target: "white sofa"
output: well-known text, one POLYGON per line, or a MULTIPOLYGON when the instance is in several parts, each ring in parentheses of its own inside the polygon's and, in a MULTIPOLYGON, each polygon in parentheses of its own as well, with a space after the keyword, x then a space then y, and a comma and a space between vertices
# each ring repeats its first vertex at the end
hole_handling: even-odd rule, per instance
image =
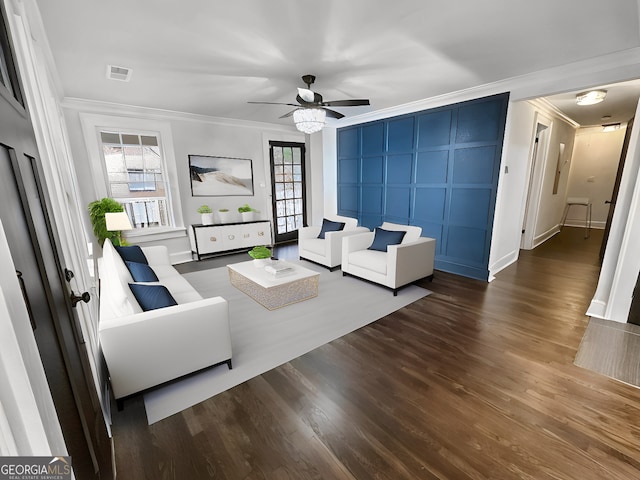
POLYGON ((148 285, 160 284, 166 286, 178 305, 143 312, 128 284, 134 283, 126 264, 108 239, 103 246, 103 256, 100 263, 100 305, 99 338, 108 369, 113 393, 121 408, 122 398, 210 366, 225 363, 231 368, 231 343, 227 300, 221 297, 203 299, 184 277, 171 265, 167 248, 162 246, 141 247, 144 255, 159 281, 148 285))
POLYGON ((435 239, 421 236, 422 228, 415 226, 401 225, 385 222, 379 227, 385 230, 406 232, 400 244, 387 246, 387 252, 368 249, 374 243, 375 231, 344 237, 342 251, 342 267, 343 275, 350 275, 390 288, 396 296, 398 289, 422 278, 432 278, 433 274, 435 254, 435 239))
POLYGON ((327 232, 324 239, 318 238, 322 227, 321 225, 317 225, 300 228, 298 235, 298 242, 299 258, 307 260, 327 267, 332 271, 340 266, 342 259, 342 239, 346 236, 370 231, 365 227, 358 227, 356 219, 348 217, 334 215, 326 218, 329 220, 344 223, 344 230, 327 232))

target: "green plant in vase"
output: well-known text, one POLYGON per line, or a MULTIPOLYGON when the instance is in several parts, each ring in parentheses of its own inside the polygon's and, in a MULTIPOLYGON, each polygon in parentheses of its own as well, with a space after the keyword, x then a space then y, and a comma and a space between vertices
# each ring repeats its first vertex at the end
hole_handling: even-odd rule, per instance
POLYGON ((197 210, 197 212, 201 214, 201 221, 203 225, 210 225, 214 223, 214 217, 213 210, 207 205, 201 205, 197 210))
POLYGON ((125 243, 122 239, 120 231, 108 231, 106 225, 105 214, 108 213, 123 212, 124 210, 123 206, 112 198, 106 197, 99 200, 95 200, 88 205, 89 214, 94 234, 98 240, 99 245, 102 246, 108 237, 114 245, 119 246, 125 243))
POLYGON ((271 258, 272 254, 271 250, 268 247, 264 246, 254 246, 248 253, 254 260, 259 259, 267 259, 271 258))
POLYGON ((247 204, 241 205, 243 206, 238 207, 238 212, 242 213, 255 212, 256 210, 251 207, 247 204))
POLYGON ((253 221, 254 219, 254 212, 258 212, 256 210, 247 204, 244 204, 238 208, 238 212, 241 214, 243 222, 253 221))

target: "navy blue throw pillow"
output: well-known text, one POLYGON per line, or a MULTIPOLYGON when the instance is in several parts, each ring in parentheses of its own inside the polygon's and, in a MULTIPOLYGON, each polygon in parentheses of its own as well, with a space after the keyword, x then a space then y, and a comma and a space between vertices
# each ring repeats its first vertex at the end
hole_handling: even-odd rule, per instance
POLYGON ((378 251, 387 252, 388 245, 395 245, 401 243, 406 233, 405 231, 391 231, 376 227, 375 231, 374 240, 372 244, 369 249, 378 251))
POLYGON ((139 263, 135 262, 125 261, 125 263, 132 277, 135 282, 158 282, 158 277, 150 266, 144 263, 139 263))
POLYGON ((332 221, 327 219, 323 219, 322 227, 320 233, 317 238, 324 239, 325 237, 325 233, 335 231, 340 231, 344 229, 345 223, 332 221))
POLYGON ((135 245, 131 246, 115 246, 115 248, 118 252, 123 260, 123 261, 127 261, 139 263, 148 264, 148 261, 146 257, 139 246, 135 245))
POLYGON ((147 311, 172 306, 178 304, 164 285, 153 285, 133 284, 129 283, 130 288, 143 311, 147 311))

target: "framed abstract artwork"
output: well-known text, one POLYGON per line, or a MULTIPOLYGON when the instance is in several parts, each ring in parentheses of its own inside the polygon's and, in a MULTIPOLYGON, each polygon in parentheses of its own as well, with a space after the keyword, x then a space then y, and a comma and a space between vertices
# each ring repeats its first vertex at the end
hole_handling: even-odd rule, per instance
POLYGON ((252 160, 236 158, 198 155, 189 155, 190 180, 192 196, 241 196, 254 195, 253 182, 252 160))

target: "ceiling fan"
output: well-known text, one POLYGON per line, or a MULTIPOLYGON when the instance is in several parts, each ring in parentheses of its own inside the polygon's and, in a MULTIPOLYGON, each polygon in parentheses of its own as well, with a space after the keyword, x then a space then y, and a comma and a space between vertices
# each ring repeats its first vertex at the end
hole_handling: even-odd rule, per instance
POLYGON ((288 103, 251 101, 247 103, 258 104, 285 105, 295 107, 295 109, 278 118, 285 118, 293 115, 297 128, 306 133, 312 133, 321 129, 324 125, 325 117, 339 119, 344 117, 343 114, 327 107, 369 106, 371 102, 367 99, 352 99, 328 101, 324 101, 322 95, 310 89, 316 78, 314 75, 307 74, 301 77, 307 88, 297 88, 298 92, 296 96, 296 100, 299 104, 288 103))

